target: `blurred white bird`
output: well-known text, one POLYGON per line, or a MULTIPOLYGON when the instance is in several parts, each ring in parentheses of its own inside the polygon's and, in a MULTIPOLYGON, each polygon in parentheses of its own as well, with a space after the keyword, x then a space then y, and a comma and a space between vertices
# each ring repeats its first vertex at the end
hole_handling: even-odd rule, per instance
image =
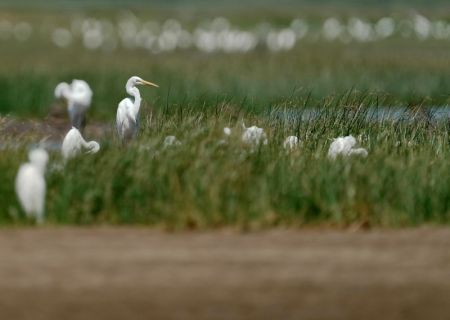
POLYGON ((129 141, 137 134, 138 130, 138 119, 141 102, 141 97, 137 85, 146 85, 156 87, 158 87, 158 85, 144 80, 137 76, 133 76, 127 81, 126 86, 126 92, 130 95, 134 97, 134 102, 129 98, 125 98, 119 103, 117 111, 116 124, 117 131, 119 136, 122 141, 129 141))
POLYGON ((331 159, 336 159, 340 155, 344 156, 359 155, 363 157, 367 157, 368 153, 366 149, 362 148, 353 148, 356 144, 356 140, 352 135, 344 137, 339 137, 333 140, 330 146, 328 153, 328 157, 331 159))
POLYGON ((82 148, 88 149, 87 153, 95 153, 99 151, 100 145, 96 141, 92 141, 86 142, 77 128, 73 127, 66 135, 63 141, 62 146, 62 154, 64 159, 67 160, 74 157, 81 152, 82 148))
POLYGON ((56 86, 54 94, 56 98, 63 98, 67 101, 68 107, 68 111, 70 120, 72 126, 82 130, 85 123, 85 114, 89 107, 90 107, 93 93, 87 82, 83 80, 74 79, 70 85, 64 82, 60 83, 56 86))
POLYGON ((224 135, 229 136, 231 135, 231 129, 228 127, 224 127, 223 131, 224 135))
POLYGON ((256 126, 253 126, 246 128, 244 124, 242 124, 244 131, 242 135, 242 142, 254 148, 255 147, 259 146, 260 144, 267 145, 268 141, 267 136, 263 129, 256 126))
POLYGON ((29 152, 29 162, 21 165, 18 172, 15 183, 15 188, 17 196, 22 207, 28 217, 34 217, 37 223, 43 223, 44 219, 44 212, 46 189, 46 184, 44 175, 46 166, 48 161, 48 153, 43 149, 35 149, 29 152))
POLYGON ((290 152, 294 150, 298 147, 299 143, 299 141, 298 137, 294 136, 288 136, 283 143, 283 148, 288 152, 290 152))
POLYGON ((181 145, 181 142, 174 136, 170 135, 170 136, 165 137, 163 144, 164 148, 166 148, 170 146, 174 146, 181 145))

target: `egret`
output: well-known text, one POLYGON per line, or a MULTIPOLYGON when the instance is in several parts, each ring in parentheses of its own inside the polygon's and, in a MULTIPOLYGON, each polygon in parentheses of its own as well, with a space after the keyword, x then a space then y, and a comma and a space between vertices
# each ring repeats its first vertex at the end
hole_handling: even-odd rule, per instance
POLYGON ((340 155, 344 156, 359 155, 363 157, 367 157, 368 153, 366 149, 362 148, 353 148, 356 144, 356 140, 352 135, 344 137, 339 137, 333 140, 330 146, 328 153, 329 158, 334 160, 340 155))
POLYGON ((224 135, 229 136, 230 136, 232 131, 231 130, 229 127, 224 127, 223 131, 224 135))
POLYGON ((87 153, 95 153, 99 151, 100 147, 99 143, 95 141, 91 141, 87 142, 85 140, 78 129, 73 126, 66 135, 63 141, 62 146, 62 154, 64 159, 67 160, 74 157, 81 152, 82 148, 88 149, 87 153))
POLYGON ((263 129, 256 126, 253 126, 246 128, 244 124, 243 125, 244 132, 242 135, 242 142, 252 147, 253 148, 259 146, 260 144, 267 145, 268 141, 267 136, 263 129))
POLYGON ((71 122, 71 125, 81 130, 85 123, 85 114, 89 107, 90 107, 93 93, 87 82, 83 80, 74 79, 70 85, 64 82, 60 83, 56 86, 54 94, 56 98, 63 98, 67 101, 69 117, 71 122))
POLYGON ((133 76, 127 81, 126 86, 126 92, 130 95, 134 97, 134 103, 130 98, 126 98, 121 101, 118 106, 116 120, 116 125, 119 137, 123 141, 129 141, 137 134, 138 130, 138 119, 141 102, 141 97, 137 85, 144 85, 156 87, 160 87, 153 83, 144 80, 137 76, 133 76))
POLYGON ((294 151, 298 146, 299 145, 299 141, 298 137, 294 136, 288 136, 283 143, 283 148, 288 152, 294 151))
POLYGON ((21 165, 18 172, 15 183, 15 188, 17 196, 22 207, 28 217, 34 217, 39 224, 43 223, 44 219, 44 212, 46 188, 46 184, 44 176, 45 170, 48 160, 48 154, 44 149, 38 148, 29 152, 29 162, 21 165))
POLYGON ((224 126, 223 131, 224 138, 219 140, 218 143, 218 145, 223 145, 221 146, 228 144, 230 137, 232 133, 232 131, 229 127, 225 127, 224 126))
POLYGON ((164 148, 166 148, 172 146, 176 146, 181 145, 181 143, 175 136, 171 135, 170 136, 166 136, 163 143, 164 148))

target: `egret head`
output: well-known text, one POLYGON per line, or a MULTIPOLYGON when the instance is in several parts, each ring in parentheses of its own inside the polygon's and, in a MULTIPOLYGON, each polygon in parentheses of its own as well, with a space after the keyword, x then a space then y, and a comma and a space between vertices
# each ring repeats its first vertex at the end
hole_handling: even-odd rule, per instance
POLYGON ((74 79, 71 84, 71 87, 70 85, 72 99, 77 103, 82 105, 89 106, 91 103, 93 93, 90 87, 86 81, 82 80, 74 79))
POLYGON ((49 158, 48 154, 45 150, 41 148, 37 148, 30 151, 28 156, 31 163, 38 168, 42 172, 44 172, 49 158))
POLYGON ((98 142, 94 141, 91 141, 87 143, 86 148, 88 149, 87 153, 93 154, 98 152, 100 150, 100 146, 98 142))
POLYGON ((159 86, 151 82, 144 80, 141 78, 137 76, 132 76, 127 82, 126 87, 127 89, 130 88, 134 87, 138 85, 144 85, 156 87, 160 87, 159 86))
POLYGON ((55 98, 59 99, 64 98, 66 98, 67 94, 70 90, 70 87, 68 83, 64 82, 62 82, 57 85, 54 92, 55 98))

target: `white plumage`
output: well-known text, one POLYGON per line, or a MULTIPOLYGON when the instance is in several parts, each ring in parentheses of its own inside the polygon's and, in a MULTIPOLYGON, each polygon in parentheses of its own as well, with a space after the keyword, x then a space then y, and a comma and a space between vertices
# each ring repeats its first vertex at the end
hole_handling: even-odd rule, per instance
POLYGON ((90 107, 93 93, 87 82, 83 80, 74 79, 70 85, 64 82, 57 85, 54 93, 56 98, 62 98, 66 99, 68 106, 68 111, 70 120, 73 127, 80 129, 84 125, 85 114, 89 107, 90 107))
POLYGON ((368 153, 366 149, 362 148, 353 148, 356 144, 356 140, 352 135, 344 137, 339 137, 333 140, 330 146, 328 153, 328 157, 331 159, 336 159, 338 155, 344 156, 359 155, 363 157, 367 157, 368 153))
POLYGON ((242 135, 242 142, 254 148, 255 147, 259 146, 260 144, 267 145, 268 141, 267 136, 263 129, 256 126, 252 126, 247 128, 243 124, 244 132, 242 135))
POLYGON ((230 136, 232 131, 231 130, 229 127, 224 127, 223 131, 224 135, 229 136, 230 136))
POLYGON ((294 136, 288 136, 283 143, 283 148, 287 151, 289 152, 294 150, 298 147, 299 143, 299 141, 298 137, 294 136))
POLYGON ((135 98, 133 102, 130 98, 126 98, 121 101, 118 106, 116 120, 116 125, 117 131, 119 136, 122 141, 128 141, 132 139, 137 134, 138 130, 138 119, 141 102, 141 97, 137 85, 146 85, 151 86, 158 87, 158 85, 144 80, 137 76, 133 76, 128 80, 125 88, 127 93, 135 98))
POLYGON ((38 223, 42 223, 44 220, 44 213, 46 189, 46 184, 44 175, 46 166, 48 161, 48 153, 43 149, 36 149, 29 152, 29 162, 22 165, 21 166, 16 177, 15 186, 17 196, 22 207, 28 217, 34 217, 38 223))
POLYGON ((62 146, 62 154, 64 159, 67 160, 74 157, 79 154, 82 150, 84 148, 88 150, 87 153, 95 153, 99 151, 100 145, 96 141, 92 141, 86 142, 77 128, 73 127, 66 135, 63 141, 62 146))
POLYGON ((175 136, 171 135, 170 136, 166 136, 164 140, 163 145, 166 148, 172 146, 182 145, 181 144, 181 143, 175 136))

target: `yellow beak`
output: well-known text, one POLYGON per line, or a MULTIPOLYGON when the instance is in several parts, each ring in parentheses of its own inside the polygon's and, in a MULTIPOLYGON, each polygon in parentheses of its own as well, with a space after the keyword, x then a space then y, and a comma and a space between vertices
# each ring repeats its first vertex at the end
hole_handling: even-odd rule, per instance
POLYGON ((141 84, 149 86, 151 86, 159 88, 159 87, 158 85, 151 82, 150 82, 143 80, 142 79, 141 84))

